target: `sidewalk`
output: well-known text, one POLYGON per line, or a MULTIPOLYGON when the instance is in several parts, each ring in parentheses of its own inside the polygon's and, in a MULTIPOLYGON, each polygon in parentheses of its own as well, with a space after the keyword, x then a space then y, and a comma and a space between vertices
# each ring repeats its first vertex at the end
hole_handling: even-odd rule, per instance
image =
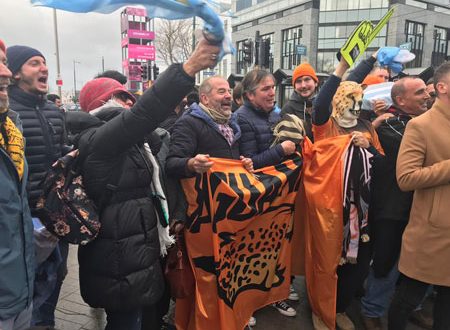
MULTIPOLYGON (((106 323, 106 317, 103 309, 93 309, 84 303, 80 295, 79 288, 77 256, 77 246, 71 245, 68 260, 68 274, 63 284, 56 312, 56 329, 61 330, 103 330, 106 323)), ((257 311, 254 315, 257 320, 257 325, 252 329, 257 330, 313 330, 311 315, 311 311, 306 296, 304 279, 298 276, 294 282, 295 289, 300 293, 300 302, 291 304, 297 310, 297 316, 292 318, 283 316, 270 306, 257 311)), ((364 330, 359 312, 359 303, 355 299, 348 312, 355 324, 357 330, 364 330)), ((420 330, 422 329, 411 324, 407 326, 407 330, 420 330)), ((384 321, 385 328, 387 329, 387 323, 385 318, 384 321)))

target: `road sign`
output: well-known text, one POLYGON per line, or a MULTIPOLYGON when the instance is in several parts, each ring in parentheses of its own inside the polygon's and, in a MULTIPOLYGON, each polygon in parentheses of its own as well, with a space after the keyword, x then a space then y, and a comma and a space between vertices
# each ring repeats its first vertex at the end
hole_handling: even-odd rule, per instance
POLYGON ((56 82, 57 87, 58 86, 62 86, 63 84, 63 80, 61 79, 57 79, 56 82))
POLYGON ((406 49, 410 51, 411 51, 412 43, 410 42, 409 42, 399 45, 399 48, 402 49, 406 49))
POLYGON ((304 45, 297 45, 297 55, 306 55, 307 49, 308 48, 304 45))

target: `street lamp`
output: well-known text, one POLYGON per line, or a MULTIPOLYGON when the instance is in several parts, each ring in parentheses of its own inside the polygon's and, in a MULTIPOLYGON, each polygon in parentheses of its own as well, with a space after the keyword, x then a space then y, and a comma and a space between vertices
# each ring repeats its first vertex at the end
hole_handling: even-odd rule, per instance
POLYGON ((73 99, 74 103, 77 103, 77 95, 76 78, 76 64, 80 64, 82 63, 75 60, 73 60, 73 69, 74 85, 74 95, 73 99))

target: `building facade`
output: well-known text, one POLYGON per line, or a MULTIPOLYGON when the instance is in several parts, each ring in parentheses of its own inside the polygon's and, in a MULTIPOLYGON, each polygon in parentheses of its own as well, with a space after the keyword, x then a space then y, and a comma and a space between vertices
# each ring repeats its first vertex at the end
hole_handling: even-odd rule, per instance
MULTIPOLYGON (((410 0, 249 0, 233 0, 232 9, 237 17, 232 20, 232 38, 237 50, 232 62, 232 73, 237 75, 246 73, 252 66, 244 61, 244 41, 250 38, 254 39, 258 37, 270 39, 270 64, 268 69, 273 72, 280 70, 289 72, 302 62, 308 62, 314 66, 317 72, 331 73, 337 63, 336 54, 356 26, 363 20, 370 20, 375 25, 392 6, 396 6, 394 14, 388 23, 370 45, 364 56, 368 56, 381 46, 397 46, 407 43, 417 58, 407 67, 423 67, 436 66, 449 58, 450 6, 447 0, 424 1, 410 0)), ((283 103, 284 95, 290 95, 289 86, 280 92, 279 103, 283 103)))
POLYGON ((130 91, 135 92, 144 90, 148 87, 148 83, 152 78, 153 70, 155 66, 156 53, 154 43, 155 36, 154 29, 154 20, 148 17, 145 8, 126 7, 121 13, 121 38, 122 60, 122 71, 128 78, 127 87, 130 91))

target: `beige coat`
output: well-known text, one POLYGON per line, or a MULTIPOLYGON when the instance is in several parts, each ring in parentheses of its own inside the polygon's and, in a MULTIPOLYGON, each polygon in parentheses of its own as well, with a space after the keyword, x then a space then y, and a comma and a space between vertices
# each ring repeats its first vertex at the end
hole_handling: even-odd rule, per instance
POLYGON ((400 188, 405 191, 415 191, 409 222, 403 236, 401 254, 399 264, 399 270, 407 276, 423 282, 437 285, 450 286, 450 141, 450 107, 446 107, 438 98, 433 107, 424 114, 408 122, 401 145, 397 162, 397 178, 400 188))

